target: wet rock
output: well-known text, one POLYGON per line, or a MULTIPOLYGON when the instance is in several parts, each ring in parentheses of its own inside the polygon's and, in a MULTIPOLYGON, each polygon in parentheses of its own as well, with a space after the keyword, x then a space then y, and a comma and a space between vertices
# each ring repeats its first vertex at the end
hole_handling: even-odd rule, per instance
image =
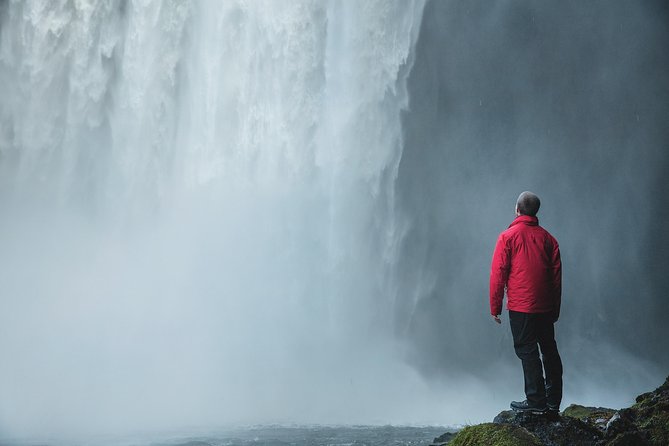
POLYGON ((586 423, 597 427, 600 431, 604 432, 609 421, 615 414, 617 410, 608 408, 596 407, 590 407, 572 404, 563 411, 562 415, 568 417, 578 419, 586 423))
POLYGON ((510 410, 506 410, 508 411, 503 411, 498 414, 493 420, 493 423, 501 424, 505 424, 505 423, 509 424, 515 419, 516 415, 516 413, 510 410))
POLYGON ((601 431, 594 426, 578 419, 568 417, 564 417, 557 414, 551 415, 539 415, 519 413, 515 413, 511 411, 504 411, 495 418, 503 424, 509 424, 525 428, 531 433, 541 440, 542 444, 546 446, 561 446, 565 445, 584 446, 596 446, 601 442, 603 435, 601 431))
POLYGON ((619 434, 614 438, 603 443, 601 443, 605 446, 646 446, 650 444, 646 438, 640 433, 636 431, 631 432, 627 432, 619 434))
POLYGON ((669 376, 662 385, 652 392, 645 393, 637 397, 636 402, 629 410, 631 418, 641 434, 648 440, 648 444, 655 445, 669 445, 669 376))
POLYGON ((440 445, 447 444, 451 446, 505 445, 580 446, 669 446, 669 376, 664 384, 653 391, 638 396, 634 405, 629 408, 618 410, 606 408, 571 405, 560 414, 542 415, 504 411, 498 414, 491 423, 467 427, 455 435, 436 439, 435 443, 440 445), (442 442, 436 443, 441 438, 442 442))
POLYGON ((453 438, 456 434, 456 433, 451 432, 447 432, 438 437, 437 436, 429 446, 442 446, 448 444, 453 438))
POLYGON ((467 427, 460 431, 448 444, 448 446, 488 446, 492 445, 503 446, 542 446, 542 441, 524 428, 519 426, 493 423, 487 423, 467 427))
POLYGON ((612 417, 608 420, 604 429, 605 438, 614 438, 619 435, 628 432, 635 431, 636 429, 634 422, 633 415, 630 409, 624 409, 620 411, 616 411, 612 417))

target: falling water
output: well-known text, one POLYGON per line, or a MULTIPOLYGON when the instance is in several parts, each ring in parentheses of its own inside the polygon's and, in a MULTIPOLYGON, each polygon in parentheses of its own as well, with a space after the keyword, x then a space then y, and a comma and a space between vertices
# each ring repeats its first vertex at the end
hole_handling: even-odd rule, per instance
POLYGON ((486 309, 487 276, 494 237, 509 223, 517 192, 530 188, 542 196, 541 222, 560 240, 564 263, 563 314, 556 330, 565 365, 565 402, 622 407, 666 377, 668 339, 662 329, 667 307, 668 156, 667 9, 662 1, 540 4, 530 1, 416 1, 0 0, 0 443, 12 437, 37 440, 93 434, 194 429, 272 423, 419 424, 452 424, 489 420, 523 389, 508 330, 491 323, 486 309))
POLYGON ((423 2, 287 2, 111 1, 42 1, 2 3, 0 29, 0 197, 3 210, 0 262, 3 291, 0 304, 1 350, 12 360, 1 362, 0 375, 4 384, 0 406, 0 426, 12 432, 32 432, 36 429, 108 429, 250 422, 411 422, 425 416, 398 406, 380 409, 388 401, 423 391, 421 380, 397 358, 393 330, 394 286, 392 275, 403 230, 395 214, 394 184, 402 149, 400 111, 408 106, 406 83, 423 9, 423 2))

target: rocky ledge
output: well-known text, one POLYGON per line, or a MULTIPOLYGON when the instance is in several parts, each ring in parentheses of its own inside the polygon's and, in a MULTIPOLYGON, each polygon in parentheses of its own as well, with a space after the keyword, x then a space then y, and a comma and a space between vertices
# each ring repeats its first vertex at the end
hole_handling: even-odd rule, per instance
POLYGON ((434 445, 463 446, 487 446, 491 445, 508 446, 626 446, 669 446, 669 376, 662 386, 653 391, 638 396, 633 406, 619 410, 597 407, 586 407, 578 405, 571 405, 559 414, 542 416, 503 411, 492 422, 466 427, 457 433, 448 433, 434 440, 434 445))

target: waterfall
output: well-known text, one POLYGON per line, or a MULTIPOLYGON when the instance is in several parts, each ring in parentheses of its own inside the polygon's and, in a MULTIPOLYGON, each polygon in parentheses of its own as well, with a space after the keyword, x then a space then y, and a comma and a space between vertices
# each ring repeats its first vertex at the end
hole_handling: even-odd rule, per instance
POLYGON ((162 426, 178 423, 413 421, 406 408, 370 410, 390 400, 389 386, 399 399, 423 385, 396 354, 393 326, 396 285, 392 277, 404 228, 395 208, 395 185, 402 148, 400 113, 408 104, 406 85, 423 10, 423 1, 312 2, 308 1, 62 1, 3 2, 0 6, 0 152, 1 253, 0 350, 12 360, 0 364, 0 376, 5 384, 0 401, 0 429, 27 433, 39 425, 67 431, 73 426, 112 429, 129 425, 162 426))

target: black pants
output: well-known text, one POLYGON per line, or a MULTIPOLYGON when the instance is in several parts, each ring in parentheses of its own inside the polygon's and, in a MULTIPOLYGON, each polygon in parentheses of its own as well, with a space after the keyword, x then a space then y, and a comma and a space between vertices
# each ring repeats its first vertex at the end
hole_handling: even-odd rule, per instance
POLYGON ((533 405, 540 406, 547 404, 554 406, 559 406, 562 398, 562 375, 563 371, 561 359, 558 352, 554 336, 554 323, 550 313, 522 313, 509 310, 509 317, 514 343, 514 348, 517 355, 521 360, 524 374, 525 392, 528 402, 533 405), (541 360, 539 354, 539 347, 541 351, 541 360))

